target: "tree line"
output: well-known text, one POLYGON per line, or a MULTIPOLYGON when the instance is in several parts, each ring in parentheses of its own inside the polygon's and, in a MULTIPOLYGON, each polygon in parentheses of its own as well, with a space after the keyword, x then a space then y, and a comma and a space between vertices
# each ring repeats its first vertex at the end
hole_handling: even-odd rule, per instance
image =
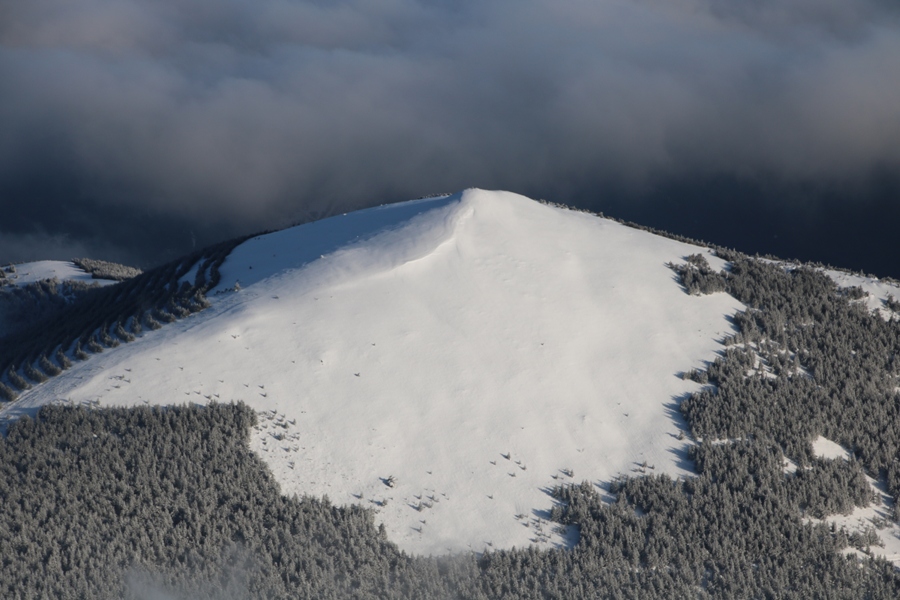
MULTIPOLYGON (((706 369, 705 378, 710 385, 686 399, 680 406, 697 438, 741 438, 760 434, 775 440, 790 458, 803 467, 813 460, 811 441, 821 435, 846 447, 873 477, 885 479, 893 497, 900 495, 900 320, 869 312, 858 289, 840 289, 829 276, 809 267, 786 267, 731 254, 731 269, 714 275, 726 291, 748 307, 733 317, 738 332, 724 340, 727 349, 706 369)), ((687 286, 695 286, 696 278, 689 274, 698 269, 689 263, 677 268, 687 286)))
POLYGON ((336 507, 326 498, 285 497, 264 463, 248 447, 249 432, 257 415, 244 404, 214 404, 209 406, 151 407, 93 409, 60 405, 43 407, 34 418, 16 420, 0 444, 0 596, 24 598, 149 598, 154 594, 174 598, 373 598, 558 599, 578 597, 629 598, 766 598, 770 597, 893 598, 900 594, 900 581, 889 562, 869 558, 863 565, 840 551, 852 544, 864 549, 872 540, 825 525, 803 522, 803 511, 821 515, 872 501, 858 463, 824 460, 800 477, 784 477, 782 450, 772 441, 748 440, 731 444, 700 443, 690 450, 699 475, 679 481, 662 476, 625 477, 608 487, 618 500, 608 505, 592 482, 556 487, 552 520, 579 528, 579 541, 572 550, 524 548, 438 558, 408 556, 399 550, 375 524, 371 509, 354 506, 336 507))
POLYGON ((284 497, 265 465, 248 448, 248 434, 257 417, 242 404, 95 410, 66 406, 44 406, 35 417, 15 421, 0 444, 0 595, 9 597, 146 598, 158 593, 174 598, 674 598, 894 598, 900 596, 900 577, 885 560, 844 555, 852 546, 866 553, 876 539, 872 530, 850 531, 804 518, 844 513, 877 500, 864 475, 884 476, 895 497, 900 486, 897 378, 900 372, 898 320, 886 320, 867 311, 858 292, 839 289, 831 279, 811 268, 788 268, 719 249, 730 269, 716 273, 699 253, 674 266, 687 293, 730 293, 749 308, 733 317, 737 331, 724 340, 725 352, 705 369, 684 374, 705 386, 680 404, 696 442, 688 450, 698 475, 676 480, 658 475, 626 477, 605 485, 614 502, 603 501, 599 481, 556 487, 552 520, 578 529, 579 542, 571 550, 526 548, 436 558, 407 556, 388 540, 368 508, 335 506, 326 498, 284 497), (851 449, 850 461, 815 458, 811 442, 821 434, 851 449), (793 474, 784 472, 788 457, 799 466, 793 474))
MULTIPOLYGON (((68 368, 73 360, 84 360, 93 354, 132 340, 146 329, 155 329, 205 309, 209 304, 205 293, 220 283, 219 267, 231 251, 248 237, 241 237, 210 247, 178 260, 106 287, 88 286, 78 287, 70 281, 61 284, 48 281, 27 287, 13 298, 22 298, 18 311, 32 314, 24 325, 0 339, 0 400, 14 400, 20 392, 68 368), (193 281, 182 280, 196 264, 198 268, 193 281), (65 296, 65 291, 76 288, 77 294, 65 296)), ((124 276, 126 272, 101 261, 87 261, 87 268, 111 270, 116 274, 124 276)))

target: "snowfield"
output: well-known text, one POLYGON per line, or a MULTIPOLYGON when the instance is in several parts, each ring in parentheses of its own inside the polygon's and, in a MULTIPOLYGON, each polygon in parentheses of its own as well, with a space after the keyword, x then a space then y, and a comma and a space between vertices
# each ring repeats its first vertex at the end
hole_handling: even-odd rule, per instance
POLYGON ((47 260, 15 264, 15 273, 4 272, 7 283, 20 287, 48 279, 56 279, 60 281, 79 281, 90 284, 107 285, 117 283, 113 281, 100 279, 92 279, 92 275, 69 261, 62 261, 47 260))
POLYGON ((285 494, 327 495, 335 504, 357 503, 374 508, 390 539, 409 552, 423 555, 539 544, 543 546, 574 543, 572 532, 556 531, 545 517, 553 502, 547 491, 556 484, 586 480, 599 484, 633 472, 687 474, 676 401, 699 386, 678 376, 715 358, 722 337, 733 332, 727 317, 744 307, 729 295, 687 296, 666 264, 707 250, 640 231, 595 216, 548 206, 511 193, 469 190, 460 194, 369 209, 254 238, 240 245, 223 264, 221 288, 209 294, 212 308, 89 359, 24 394, 0 414, 10 419, 53 401, 115 405, 243 400, 262 414, 251 447, 271 467, 285 494))

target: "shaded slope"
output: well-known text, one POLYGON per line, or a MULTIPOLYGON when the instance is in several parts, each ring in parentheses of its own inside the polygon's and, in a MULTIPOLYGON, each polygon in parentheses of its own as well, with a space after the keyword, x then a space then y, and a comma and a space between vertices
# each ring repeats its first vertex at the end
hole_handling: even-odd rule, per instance
POLYGON ((89 288, 115 283, 110 279, 103 279, 98 276, 117 274, 119 280, 138 274, 137 270, 101 261, 88 261, 101 269, 92 273, 80 263, 64 261, 47 261, 13 264, 0 268, 0 339, 58 313, 89 288))
MULTIPOLYGON (((18 393, 59 374, 70 366, 74 360, 86 360, 88 356, 133 340, 146 328, 155 329, 207 307, 205 292, 219 283, 218 267, 231 249, 244 239, 237 239, 211 247, 169 264, 104 287, 82 285, 73 289, 67 298, 60 297, 59 287, 64 295, 70 288, 68 281, 59 284, 56 280, 39 281, 28 285, 21 291, 61 299, 54 303, 43 302, 53 308, 45 314, 30 315, 28 321, 3 336, 0 348, 0 400, 14 400, 18 393), (181 279, 189 272, 192 276, 190 281, 181 279)), ((99 261, 87 261, 97 268, 109 271, 111 263, 93 264, 99 261)))

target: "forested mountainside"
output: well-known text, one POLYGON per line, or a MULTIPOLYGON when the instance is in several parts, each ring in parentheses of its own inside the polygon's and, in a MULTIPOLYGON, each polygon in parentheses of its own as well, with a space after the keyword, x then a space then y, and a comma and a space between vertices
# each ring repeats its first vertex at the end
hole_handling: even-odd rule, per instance
POLYGON ((371 509, 333 506, 327 498, 285 497, 258 458, 247 447, 247 432, 257 416, 244 405, 213 405, 206 407, 107 409, 47 406, 35 418, 16 421, 0 446, 0 487, 6 500, 0 513, 0 538, 3 542, 0 590, 9 597, 100 598, 553 598, 594 597, 627 598, 701 598, 766 597, 893 598, 900 592, 900 580, 889 562, 841 555, 850 543, 864 549, 871 539, 801 520, 801 511, 824 492, 838 499, 833 503, 812 502, 819 512, 870 501, 870 490, 855 463, 820 463, 801 477, 785 477, 779 448, 752 442, 696 446, 691 455, 699 476, 679 481, 657 476, 625 478, 608 489, 619 499, 604 503, 594 482, 559 487, 552 491, 559 503, 551 516, 556 523, 577 525, 581 537, 574 549, 539 550, 535 547, 438 558, 413 557, 399 551, 374 524, 371 509))
POLYGON ((0 339, 4 339, 58 315, 90 290, 99 287, 99 284, 68 280, 46 279, 20 286, 9 285, 2 286, 3 279, 0 279, 0 339))
MULTIPOLYGON (((673 399, 700 387, 675 374, 715 358, 722 336, 734 332, 727 316, 744 307, 726 293, 696 299, 682 292, 666 263, 700 251, 718 268, 725 263, 703 248, 649 234, 596 216, 545 205, 514 194, 471 190, 459 194, 374 208, 247 239, 230 251, 218 270, 222 283, 202 294, 210 307, 112 348, 98 342, 75 357, 80 337, 62 351, 72 366, 23 392, 15 401, 0 406, 0 424, 60 399, 100 406, 241 400, 267 416, 251 434, 251 447, 267 464, 284 492, 328 496, 338 503, 374 507, 391 540, 409 554, 433 555, 535 544, 545 547, 571 544, 574 531, 562 534, 542 521, 524 525, 514 516, 534 509, 549 514, 553 499, 543 490, 575 477, 607 480, 646 460, 674 478, 691 472, 677 433, 682 424, 668 414, 673 399)), ((191 267, 176 282, 197 281, 191 267)), ((30 369, 43 372, 38 359, 30 369)))
MULTIPOLYGON (((700 254, 671 265, 686 294, 728 293, 748 307, 733 316, 737 331, 724 340, 726 350, 705 369, 685 369, 683 376, 704 386, 677 403, 693 441, 685 458, 697 475, 677 478, 653 474, 653 465, 638 463, 637 473, 614 480, 561 484, 551 491, 557 502, 549 517, 553 524, 576 526, 580 537, 573 548, 499 550, 437 558, 406 555, 377 529, 371 508, 335 507, 328 498, 285 497, 262 462, 248 448, 248 432, 259 416, 244 404, 116 409, 54 405, 13 423, 0 447, 2 571, 0 589, 11 597, 180 598, 663 598, 682 597, 893 598, 900 595, 900 578, 891 562, 847 553, 851 547, 868 554, 878 539, 875 530, 851 531, 817 520, 879 501, 864 475, 883 479, 895 497, 898 492, 898 354, 900 350, 900 317, 890 299, 884 303, 888 317, 867 310, 860 290, 838 288, 829 277, 814 269, 773 264, 719 249, 728 265, 716 272, 700 254), (820 434, 849 448, 852 460, 817 458, 811 444, 820 434), (788 459, 798 466, 792 473, 784 468, 788 459)), ((524 527, 537 527, 542 515, 527 512, 517 516, 524 527)))
POLYGON ((855 459, 874 477, 885 478, 892 496, 900 494, 900 320, 896 302, 890 297, 882 302, 888 318, 867 309, 863 292, 857 288, 839 289, 831 278, 813 269, 783 267, 731 253, 730 271, 714 274, 701 256, 677 268, 689 293, 708 293, 723 289, 742 301, 749 309, 734 316, 739 332, 725 339, 725 352, 703 373, 689 374, 710 386, 690 396, 681 406, 696 436, 706 439, 756 438, 774 442, 801 466, 813 460, 810 441, 821 435, 850 449, 855 459))
POLYGON ((16 325, 8 328, 0 338, 0 400, 13 401, 19 393, 60 373, 70 367, 73 360, 85 360, 88 356, 133 340, 145 329, 153 330, 209 306, 204 293, 219 283, 218 268, 229 252, 246 238, 239 238, 205 249, 181 259, 146 272, 104 261, 77 259, 76 264, 96 278, 118 280, 119 284, 103 287, 80 281, 43 280, 7 290, 0 297, 0 309, 5 320, 16 325))
POLYGON ((0 339, 46 320, 62 311, 65 307, 75 302, 86 290, 124 280, 140 274, 140 270, 110 262, 85 259, 74 259, 70 261, 40 261, 29 263, 9 264, 0 268, 0 339))

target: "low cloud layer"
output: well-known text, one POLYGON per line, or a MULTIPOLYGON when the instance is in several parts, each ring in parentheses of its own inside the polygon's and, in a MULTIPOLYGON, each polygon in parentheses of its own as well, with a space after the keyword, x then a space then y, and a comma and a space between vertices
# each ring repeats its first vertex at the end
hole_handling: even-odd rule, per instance
POLYGON ((65 236, 70 244, 148 266, 219 238, 315 218, 368 205, 472 186, 509 189, 558 201, 604 207, 604 198, 618 198, 621 206, 660 202, 669 186, 723 179, 761 189, 812 190, 806 194, 764 194, 753 201, 819 210, 821 190, 840 191, 828 202, 865 204, 874 179, 900 177, 900 10, 894 2, 871 0, 604 0, 477 2, 473 0, 224 0, 111 0, 0 2, 0 235, 5 259, 46 258, 13 240, 65 236))

